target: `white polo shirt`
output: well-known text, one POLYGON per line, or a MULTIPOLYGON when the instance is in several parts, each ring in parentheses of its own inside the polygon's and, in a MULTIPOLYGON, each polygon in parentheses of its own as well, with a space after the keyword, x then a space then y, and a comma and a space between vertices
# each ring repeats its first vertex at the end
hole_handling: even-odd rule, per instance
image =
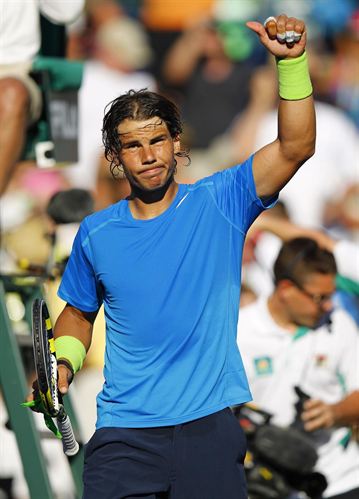
POLYGON ((359 248, 357 244, 353 241, 345 240, 339 240, 335 245, 333 252, 338 268, 338 273, 343 276, 359 283, 359 248))
MULTIPOLYGON (((348 314, 341 310, 337 310, 333 313, 331 327, 323 326, 315 330, 306 330, 301 327, 295 335, 277 325, 270 314, 266 299, 262 298, 240 310, 237 339, 253 396, 253 401, 256 405, 273 414, 272 422, 281 426, 288 426, 293 422, 296 413, 295 404, 298 400, 293 387, 297 385, 312 398, 319 399, 329 404, 337 402, 350 392, 359 389, 359 336, 357 327, 348 314)), ((359 487, 359 445, 353 441, 348 442, 349 432, 348 428, 343 427, 318 432, 308 433, 315 441, 319 456, 316 469, 325 475, 329 485, 322 496, 329 497, 359 487)))

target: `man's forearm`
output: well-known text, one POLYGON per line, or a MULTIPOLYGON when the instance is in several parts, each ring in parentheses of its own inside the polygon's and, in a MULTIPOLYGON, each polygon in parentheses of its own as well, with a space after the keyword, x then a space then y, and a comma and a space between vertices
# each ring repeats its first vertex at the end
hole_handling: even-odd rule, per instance
POLYGON ((313 97, 310 96, 300 100, 288 100, 280 99, 278 114, 278 138, 283 156, 290 161, 298 162, 298 167, 313 155, 315 149, 316 129, 315 111, 313 97))
POLYGON ((97 312, 89 313, 85 313, 80 311, 74 307, 67 305, 57 319, 54 329, 54 336, 55 340, 62 336, 72 336, 81 341, 86 351, 90 348, 93 328, 93 324, 97 314, 97 312))
POLYGON ((40 0, 40 7, 41 13, 48 17, 52 21, 63 24, 72 22, 78 18, 82 12, 84 7, 84 0, 72 0, 64 2, 63 0, 40 0))
POLYGON ((335 425, 338 426, 344 425, 345 426, 359 423, 359 391, 354 391, 345 398, 336 404, 332 405, 332 409, 334 417, 335 425))

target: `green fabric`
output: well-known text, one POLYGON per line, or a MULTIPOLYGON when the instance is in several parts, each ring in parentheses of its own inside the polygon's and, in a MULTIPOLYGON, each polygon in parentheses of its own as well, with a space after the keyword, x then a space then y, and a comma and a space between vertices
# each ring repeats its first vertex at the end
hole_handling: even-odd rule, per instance
POLYGON ((341 290, 353 295, 358 296, 359 296, 359 283, 355 281, 345 277, 339 274, 337 274, 336 279, 336 286, 338 290, 341 290))
POLYGON ((297 340, 302 337, 308 333, 310 329, 309 328, 304 326, 299 326, 301 327, 298 327, 293 337, 293 341, 297 340))
POLYGON ((78 372, 81 368, 84 360, 86 356, 86 351, 84 346, 82 342, 76 338, 72 336, 62 336, 55 339, 55 345, 56 355, 58 359, 62 358, 65 359, 72 365, 74 373, 78 372))
POLYGON ((300 56, 293 59, 277 59, 277 64, 279 88, 279 94, 281 98, 288 100, 298 100, 303 99, 311 95, 313 91, 309 73, 307 57, 305 52, 300 56))
POLYGON ((54 57, 46 57, 38 56, 33 63, 32 69, 39 71, 48 71, 50 76, 51 85, 51 89, 55 91, 62 91, 72 89, 79 89, 82 82, 84 63, 80 61, 75 61, 54 57))
POLYGON ((21 403, 22 408, 23 407, 30 408, 36 412, 43 413, 44 419, 44 421, 48 429, 53 432, 56 437, 60 439, 63 437, 54 423, 52 418, 48 413, 45 408, 41 399, 40 395, 38 395, 38 397, 34 400, 29 402, 25 402, 21 403))
POLYGON ((257 43, 253 36, 251 31, 247 28, 243 22, 226 20, 218 22, 216 26, 222 39, 226 55, 233 61, 242 61, 247 59, 252 54, 255 43, 257 43))
POLYGON ((347 387, 345 378, 343 374, 338 370, 336 372, 336 376, 340 385, 340 386, 342 390, 342 396, 344 397, 347 393, 347 387))
POLYGON ((346 449, 348 445, 351 440, 352 433, 350 429, 347 434, 343 437, 339 443, 344 449, 346 449))

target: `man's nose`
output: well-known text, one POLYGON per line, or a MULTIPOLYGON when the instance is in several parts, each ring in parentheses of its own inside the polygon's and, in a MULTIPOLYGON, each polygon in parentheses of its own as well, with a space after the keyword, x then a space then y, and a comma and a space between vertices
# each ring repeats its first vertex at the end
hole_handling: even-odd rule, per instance
POLYGON ((152 147, 150 145, 148 146, 144 146, 142 150, 142 163, 145 164, 150 164, 155 162, 156 160, 152 147))
POLYGON ((332 297, 328 297, 327 299, 322 302, 321 306, 322 310, 326 312, 330 312, 333 308, 333 299, 332 297))

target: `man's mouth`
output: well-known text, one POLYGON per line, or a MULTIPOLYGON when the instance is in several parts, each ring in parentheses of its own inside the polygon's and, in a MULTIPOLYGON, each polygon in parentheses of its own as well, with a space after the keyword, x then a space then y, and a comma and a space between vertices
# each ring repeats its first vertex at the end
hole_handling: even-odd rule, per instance
POLYGON ((149 178, 157 176, 161 174, 163 170, 163 167, 153 167, 155 168, 151 168, 144 170, 140 171, 139 174, 142 177, 149 178))

